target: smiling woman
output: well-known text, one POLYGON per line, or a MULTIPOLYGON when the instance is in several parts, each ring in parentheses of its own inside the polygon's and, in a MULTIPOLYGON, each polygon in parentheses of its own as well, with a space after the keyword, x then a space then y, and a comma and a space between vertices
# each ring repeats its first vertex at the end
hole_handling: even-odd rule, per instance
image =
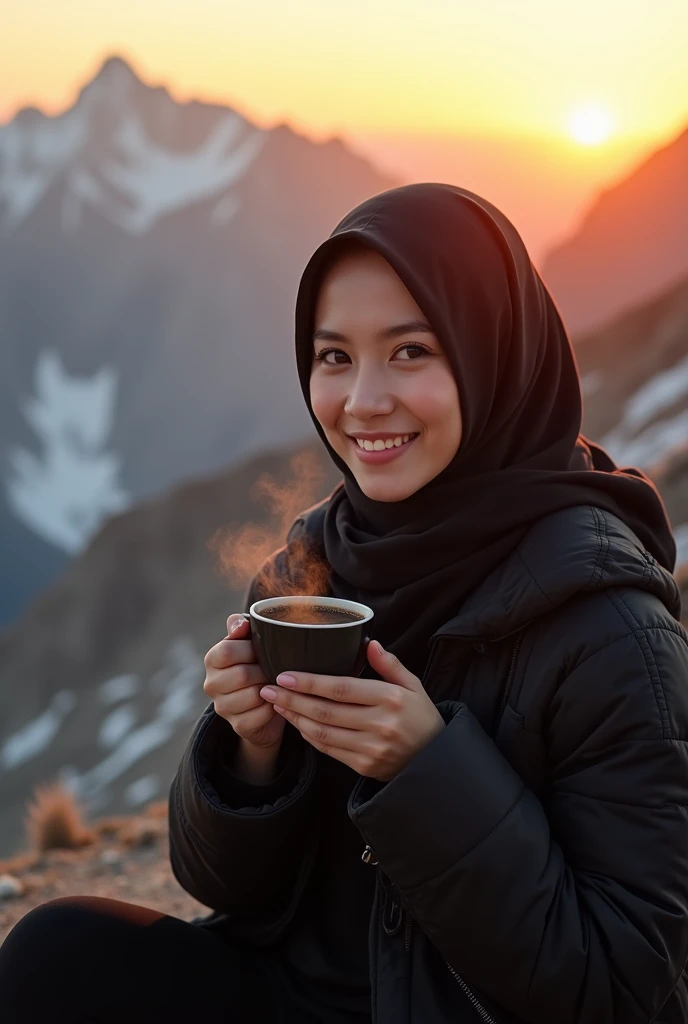
POLYGON ((109 1008, 115 980, 146 967, 132 1011, 149 1021, 281 1019, 282 1024, 514 1024, 639 1024, 688 1021, 688 696, 688 636, 679 624, 674 541, 658 491, 637 469, 617 469, 607 453, 581 436, 581 389, 576 363, 562 319, 512 223, 487 200, 452 185, 426 183, 385 191, 350 211, 312 255, 299 282, 294 319, 298 382, 315 427, 343 479, 328 497, 300 514, 268 564, 285 572, 257 573, 246 595, 245 610, 264 597, 280 598, 313 556, 327 567, 319 596, 358 602, 374 612, 361 674, 318 675, 291 664, 269 681, 262 671, 246 617, 238 611, 227 618, 228 635, 206 652, 204 690, 212 700, 190 738, 170 790, 170 858, 178 882, 213 913, 196 922, 155 921, 133 907, 46 906, 19 924, 0 951, 0 997, 22 1006, 11 1024, 50 1020, 43 1002, 59 989, 69 1011, 61 1019, 131 1019, 109 1008), (244 1013, 243 964, 263 975, 250 983, 257 1004, 244 1013), (35 985, 36 960, 52 965, 51 984, 35 985), (88 953, 88 999, 81 1000, 82 952, 88 953), (92 963, 106 936, 107 955, 92 963))
POLYGON ((328 272, 320 289, 315 318, 313 361, 310 383, 311 404, 332 448, 350 468, 369 498, 384 502, 400 501, 417 491, 449 464, 461 444, 461 416, 457 385, 450 366, 435 334, 416 302, 387 261, 379 253, 360 245, 352 245, 328 272), (337 346, 322 343, 336 341, 337 346))

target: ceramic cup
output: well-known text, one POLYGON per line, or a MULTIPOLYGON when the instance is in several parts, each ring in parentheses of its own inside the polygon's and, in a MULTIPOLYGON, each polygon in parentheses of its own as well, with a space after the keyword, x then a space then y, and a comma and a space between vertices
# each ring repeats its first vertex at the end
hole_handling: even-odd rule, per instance
POLYGON ((361 603, 328 597, 293 596, 263 599, 251 605, 248 615, 251 627, 251 638, 258 661, 266 678, 273 683, 281 672, 290 670, 319 674, 346 676, 359 676, 367 661, 366 652, 373 616, 373 609, 361 603), (278 606, 289 606, 289 615, 298 618, 298 608, 337 609, 361 616, 347 621, 332 623, 286 621, 261 614, 278 606))

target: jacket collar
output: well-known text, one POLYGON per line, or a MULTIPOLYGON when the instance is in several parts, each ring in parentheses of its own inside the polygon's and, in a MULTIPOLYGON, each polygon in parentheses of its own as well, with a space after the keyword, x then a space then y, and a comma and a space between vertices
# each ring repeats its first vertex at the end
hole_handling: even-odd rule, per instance
POLYGON ((622 586, 636 587, 655 594, 675 617, 680 615, 680 594, 675 580, 643 546, 636 535, 620 520, 612 514, 593 506, 574 506, 546 516, 534 524, 511 554, 469 596, 456 615, 433 635, 432 640, 441 636, 499 639, 517 632, 578 594, 622 586))

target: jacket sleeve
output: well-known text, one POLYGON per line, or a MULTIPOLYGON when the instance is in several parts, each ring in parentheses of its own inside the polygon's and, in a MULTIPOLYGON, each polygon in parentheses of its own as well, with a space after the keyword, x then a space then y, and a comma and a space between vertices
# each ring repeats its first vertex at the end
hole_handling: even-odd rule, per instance
POLYGON ((302 887, 301 882, 314 858, 317 837, 312 833, 315 763, 314 749, 287 722, 274 781, 266 786, 247 784, 231 773, 229 765, 239 739, 228 723, 215 714, 212 703, 202 716, 188 744, 170 788, 169 801, 170 839, 170 859, 173 872, 182 887, 200 902, 232 920, 236 934, 249 938, 254 934, 267 937, 271 928, 279 929, 283 917, 288 918, 302 887))
POLYGON ((421 929, 457 973, 491 1000, 531 1024, 640 1024, 654 1019, 680 979, 688 954, 688 652, 684 633, 668 629, 636 630, 586 657, 560 685, 551 704, 546 738, 550 786, 541 803, 515 772, 463 703, 438 704, 447 726, 386 786, 363 780, 352 793, 349 812, 421 929))
MULTIPOLYGON (((236 937, 263 943, 273 940, 293 914, 317 851, 317 835, 314 809, 317 761, 314 750, 290 723, 286 723, 273 782, 265 786, 245 783, 230 770, 239 739, 229 723, 216 714, 211 703, 197 724, 184 753, 169 791, 170 859, 173 873, 183 888, 203 904, 224 915, 236 937)), ((245 609, 257 598, 255 579, 246 594, 245 609)))

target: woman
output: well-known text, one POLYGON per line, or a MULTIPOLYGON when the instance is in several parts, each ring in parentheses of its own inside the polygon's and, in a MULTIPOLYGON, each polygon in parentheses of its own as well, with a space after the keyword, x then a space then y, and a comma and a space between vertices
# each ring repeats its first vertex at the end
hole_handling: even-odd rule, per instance
MULTIPOLYGON (((296 308, 296 354, 301 386, 317 430, 345 479, 326 500, 298 517, 280 554, 286 568, 299 540, 307 537, 330 566, 330 593, 369 604, 375 611, 376 636, 360 679, 289 674, 266 688, 242 616, 229 616, 229 635, 207 653, 205 690, 213 700, 197 727, 170 788, 171 864, 181 884, 215 913, 191 925, 132 907, 61 901, 36 909, 17 926, 0 953, 0 987, 13 1020, 275 1020, 357 1024, 455 1024, 475 1021, 544 1024, 673 1024, 688 1020, 685 968, 688 952, 688 637, 678 622, 679 594, 671 574, 676 552, 664 508, 652 484, 637 470, 618 470, 601 449, 580 438, 581 402, 577 370, 565 329, 513 226, 491 204, 457 187, 427 183, 384 192, 352 211, 313 255, 301 279, 296 308), (70 979, 59 988, 61 1017, 30 986, 38 961, 70 979), (77 996, 73 956, 83 958, 87 997, 77 996)), ((263 594, 257 577, 245 606, 263 594)))

